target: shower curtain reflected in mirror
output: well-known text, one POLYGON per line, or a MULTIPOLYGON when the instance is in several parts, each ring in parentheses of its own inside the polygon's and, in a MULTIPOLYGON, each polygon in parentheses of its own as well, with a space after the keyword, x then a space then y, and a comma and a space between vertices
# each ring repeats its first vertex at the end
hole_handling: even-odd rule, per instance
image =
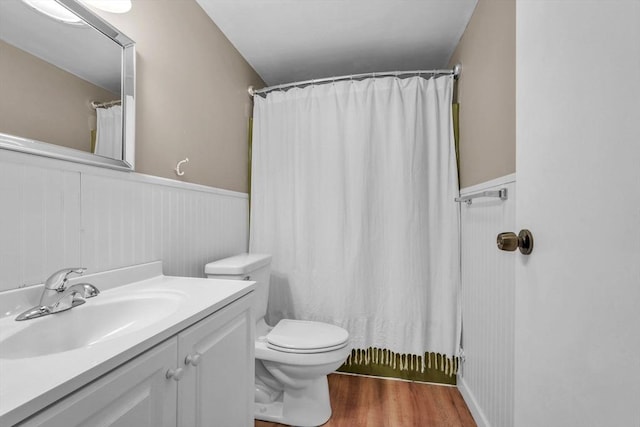
POLYGON ((106 108, 96 108, 97 119, 96 140, 95 149, 94 153, 102 156, 120 160, 123 158, 122 145, 122 109, 121 105, 116 105, 106 108))
MULTIPOLYGON (((459 209, 453 199, 459 195, 451 109, 453 77, 426 78, 416 77, 401 79, 392 77, 339 82, 271 92, 264 97, 255 97, 252 160, 250 251, 273 254, 268 322, 272 324, 283 318, 323 321, 345 327, 351 334, 351 346, 367 355, 366 348, 385 349, 388 354, 421 355, 434 351, 450 359, 458 355, 460 331, 459 295, 460 279, 459 248, 459 209)), ((399 364, 424 370, 429 360, 406 357, 399 364)))

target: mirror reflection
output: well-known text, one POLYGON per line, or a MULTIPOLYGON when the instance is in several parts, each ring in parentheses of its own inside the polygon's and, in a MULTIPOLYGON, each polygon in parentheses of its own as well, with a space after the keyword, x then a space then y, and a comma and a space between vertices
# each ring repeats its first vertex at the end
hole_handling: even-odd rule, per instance
MULTIPOLYGON (((0 0, 0 112, 0 133, 53 144, 122 161, 130 150, 123 142, 126 126, 123 118, 127 115, 131 117, 133 111, 123 114, 122 96, 123 90, 123 68, 131 70, 133 64, 123 64, 123 57, 133 59, 131 52, 124 52, 122 42, 123 36, 74 1, 59 0, 75 9, 74 14, 59 3, 53 3, 69 14, 62 18, 35 8, 38 2, 33 0, 0 0), (94 27, 99 24, 100 31, 94 27)), ((128 90, 126 97, 133 108, 133 90, 128 90)), ((132 70, 125 77, 131 79, 132 70)))

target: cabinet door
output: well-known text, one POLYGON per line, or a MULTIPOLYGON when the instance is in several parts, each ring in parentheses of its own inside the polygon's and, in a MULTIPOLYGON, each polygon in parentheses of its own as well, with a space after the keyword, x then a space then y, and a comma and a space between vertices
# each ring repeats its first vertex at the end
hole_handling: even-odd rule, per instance
POLYGON ((250 310, 250 303, 253 297, 251 293, 192 326, 178 335, 179 345, 179 362, 185 365, 184 378, 179 382, 178 425, 182 427, 203 427, 207 426, 226 427, 254 426, 253 412, 254 388, 254 323, 250 310), (186 362, 188 356, 196 362, 186 362))
POLYGON ((72 427, 77 426, 94 427, 99 426, 128 427, 176 427, 177 382, 166 378, 166 370, 176 367, 177 347, 177 339, 173 338, 166 342, 155 347, 112 371, 101 378, 75 392, 18 425, 24 427, 29 426, 72 427))

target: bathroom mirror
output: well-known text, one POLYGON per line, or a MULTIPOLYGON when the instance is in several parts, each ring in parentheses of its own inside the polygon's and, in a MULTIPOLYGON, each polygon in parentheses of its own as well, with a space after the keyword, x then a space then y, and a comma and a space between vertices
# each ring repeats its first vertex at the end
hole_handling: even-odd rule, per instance
POLYGON ((36 8, 39 2, 32 0, 0 0, 0 148, 110 168, 128 170, 134 170, 135 142, 135 49, 134 42, 76 0, 55 0, 55 6, 68 16, 62 18, 36 8))

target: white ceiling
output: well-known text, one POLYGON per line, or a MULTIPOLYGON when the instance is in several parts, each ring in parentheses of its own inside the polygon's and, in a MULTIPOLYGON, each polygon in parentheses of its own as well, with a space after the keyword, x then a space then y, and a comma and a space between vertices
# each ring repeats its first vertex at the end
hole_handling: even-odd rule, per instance
POLYGON ((232 43, 268 85, 320 78, 360 73, 445 68, 466 27, 478 0, 196 0, 232 43))

